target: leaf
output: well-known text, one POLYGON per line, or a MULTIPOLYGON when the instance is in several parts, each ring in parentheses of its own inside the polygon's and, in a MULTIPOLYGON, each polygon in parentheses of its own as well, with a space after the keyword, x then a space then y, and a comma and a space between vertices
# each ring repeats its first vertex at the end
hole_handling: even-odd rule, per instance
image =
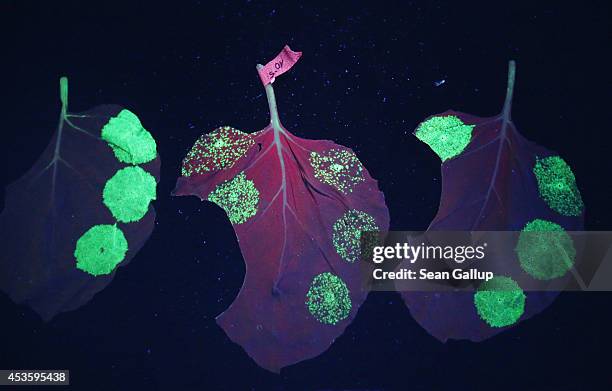
POLYGON ((183 161, 182 175, 177 182, 174 195, 197 195, 200 199, 214 202, 225 210, 234 229, 246 264, 246 276, 238 296, 228 309, 217 317, 217 322, 232 340, 242 346, 259 365, 277 373, 281 368, 318 355, 328 348, 352 320, 367 295, 361 288, 361 276, 358 262, 361 231, 388 230, 389 218, 384 198, 375 181, 350 149, 326 140, 307 140, 293 135, 281 125, 278 117, 272 84, 267 84, 266 90, 273 121, 261 131, 250 134, 228 127, 221 127, 199 139, 183 161))
MULTIPOLYGON (((571 169, 557 154, 525 139, 518 131, 510 116, 510 112, 514 79, 514 62, 510 62, 507 97, 502 113, 493 117, 483 118, 451 110, 430 117, 418 126, 415 136, 430 146, 442 159, 442 187, 439 210, 427 230, 433 231, 557 231, 582 229, 584 220, 582 200, 571 169)), ((505 271, 511 269, 537 277, 537 270, 552 270, 551 265, 538 265, 530 269, 524 262, 529 257, 515 257, 496 264, 498 277, 481 286, 477 292, 402 292, 402 297, 416 320, 435 337, 443 341, 450 338, 480 341, 538 313, 551 304, 559 292, 523 292, 505 271)), ((566 274, 567 268, 560 271, 544 277, 552 279, 566 274)), ((544 262, 540 256, 536 262, 544 262)))
POLYGON ((80 114, 68 113, 67 108, 68 96, 67 79, 62 78, 60 84, 62 108, 57 129, 43 153, 25 175, 7 187, 5 208, 0 216, 0 230, 4 243, 0 261, 0 287, 17 303, 27 304, 46 321, 61 312, 75 309, 86 303, 112 280, 116 267, 125 265, 133 258, 148 238, 154 228, 155 212, 149 201, 156 198, 156 184, 159 179, 160 160, 157 155, 155 142, 148 131, 144 129, 136 115, 117 105, 102 105, 80 114))

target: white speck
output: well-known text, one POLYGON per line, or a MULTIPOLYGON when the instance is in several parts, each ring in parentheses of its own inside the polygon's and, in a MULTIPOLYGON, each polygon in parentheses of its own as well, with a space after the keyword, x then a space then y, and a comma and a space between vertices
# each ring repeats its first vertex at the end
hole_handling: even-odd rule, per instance
POLYGON ((434 81, 434 85, 437 87, 438 87, 444 84, 447 81, 444 79, 440 79, 442 80, 434 81))

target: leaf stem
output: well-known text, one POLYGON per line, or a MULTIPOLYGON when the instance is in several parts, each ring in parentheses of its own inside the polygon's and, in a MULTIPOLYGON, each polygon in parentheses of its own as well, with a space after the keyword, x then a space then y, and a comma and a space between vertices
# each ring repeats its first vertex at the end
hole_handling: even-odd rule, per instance
POLYGON ((62 105, 62 112, 64 115, 67 111, 68 105, 68 80, 66 76, 62 76, 60 79, 60 98, 62 105))
POLYGON ((510 60, 508 67, 508 75, 507 88, 505 100, 503 110, 503 117, 506 122, 510 121, 511 115, 511 110, 513 93, 515 81, 516 65, 515 60, 510 60))
MULTIPOLYGON (((275 131, 281 131, 281 127, 278 112, 275 96, 274 90, 271 82, 265 86, 265 88, 271 119, 271 123, 275 131)), ((259 64, 255 67, 259 70, 263 68, 263 65, 259 64)))

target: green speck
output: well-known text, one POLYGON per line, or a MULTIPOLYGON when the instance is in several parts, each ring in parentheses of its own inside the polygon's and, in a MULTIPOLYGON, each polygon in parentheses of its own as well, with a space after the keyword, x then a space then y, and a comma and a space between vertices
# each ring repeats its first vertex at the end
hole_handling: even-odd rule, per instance
POLYGON ((181 170, 183 176, 188 176, 200 174, 211 171, 215 171, 229 168, 247 152, 249 148, 255 144, 252 136, 248 134, 228 126, 224 126, 216 129, 210 133, 202 136, 195 143, 184 159, 181 170))
POLYGON ((120 222, 126 223, 140 220, 148 211, 150 201, 156 199, 156 182, 154 177, 149 173, 137 166, 130 166, 117 171, 114 176, 106 182, 103 192, 103 202, 109 209, 115 218, 120 222))
POLYGON ((561 277, 567 273, 573 266, 576 252, 571 238, 560 225, 546 220, 537 219, 530 222, 525 226, 520 234, 517 245, 515 249, 522 269, 535 279, 542 280, 548 280, 561 277))
POLYGON ((321 153, 311 152, 310 157, 310 163, 314 171, 314 176, 320 181, 333 187, 344 194, 352 192, 354 187, 361 182, 365 181, 364 174, 364 168, 354 153, 345 149, 329 149, 321 153))
POLYGON ((415 132, 416 137, 428 145, 440 157, 443 162, 462 153, 471 140, 474 125, 466 125, 462 120, 455 116, 434 116, 420 124, 415 132))
POLYGON ((332 241, 336 250, 340 257, 347 261, 352 263, 359 259, 361 247, 361 233, 364 232, 378 231, 379 229, 374 218, 368 214, 364 212, 356 210, 349 210, 333 224, 333 228, 332 241))
POLYGON ((122 231, 114 225, 96 225, 83 234, 77 241, 74 255, 77 261, 76 267, 81 270, 95 276, 108 274, 112 272, 121 261, 123 260, 128 249, 128 244, 122 231))
POLYGON ((474 302, 478 314, 486 323, 492 327, 502 327, 511 325, 517 322, 524 312, 525 302, 526 296, 516 281, 509 277, 503 276, 496 276, 491 279, 482 283, 474 295, 474 302))
POLYGON ((551 156, 536 161, 533 171, 537 179, 540 195, 550 208, 564 216, 579 216, 582 212, 584 205, 579 191, 577 187, 575 177, 569 165, 560 156, 551 156))
POLYGON ((352 304, 347 286, 341 278, 329 272, 324 272, 316 276, 313 280, 307 293, 305 303, 310 313, 321 323, 330 325, 334 325, 347 318, 352 307, 352 304))
POLYGON ((259 193, 253 181, 246 178, 245 172, 241 172, 235 177, 218 185, 208 196, 208 200, 215 203, 224 209, 229 219, 232 224, 242 224, 257 213, 257 209, 259 201, 259 193))
POLYGON ((130 164, 140 164, 148 162, 156 158, 157 154, 156 143, 151 134, 142 126, 140 121, 136 115, 128 110, 124 109, 115 117, 111 118, 107 124, 102 129, 101 137, 109 143, 119 161, 130 164))

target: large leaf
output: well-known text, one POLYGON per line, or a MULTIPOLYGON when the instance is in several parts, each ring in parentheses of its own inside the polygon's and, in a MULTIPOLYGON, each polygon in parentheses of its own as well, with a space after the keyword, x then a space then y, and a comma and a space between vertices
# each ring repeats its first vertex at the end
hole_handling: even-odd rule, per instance
MULTIPOLYGON (((437 231, 517 231, 580 230, 583 226, 583 204, 571 169, 557 154, 525 139, 518 131, 510 116, 510 111, 514 81, 514 63, 511 61, 506 101, 502 113, 493 117, 483 118, 451 110, 430 117, 418 126, 415 135, 430 146, 442 159, 442 188, 439 209, 428 230, 437 231)), ((538 313, 551 304, 558 292, 524 292, 505 276, 507 270, 535 273, 519 263, 517 256, 498 260, 492 270, 499 270, 500 277, 492 283, 480 287, 478 292, 402 292, 402 297, 416 320, 435 337, 443 341, 450 338, 480 341, 538 313), (492 302, 483 299, 501 300, 499 307, 489 306, 492 302), (508 292, 505 300, 503 296, 503 291, 508 292)), ((540 276, 536 278, 551 279, 558 276, 540 276)))
POLYGON ((271 123, 261 131, 250 134, 228 127, 219 128, 199 139, 183 162, 183 175, 177 182, 174 195, 196 195, 203 200, 209 200, 224 208, 235 230, 246 265, 246 277, 238 296, 228 309, 217 318, 218 323, 232 340, 242 346, 259 365, 272 371, 278 371, 283 367, 320 354, 340 335, 351 321, 368 293, 361 289, 361 276, 358 264, 360 231, 387 230, 389 222, 388 210, 377 184, 350 149, 325 140, 307 140, 291 134, 279 123, 272 85, 266 85, 272 119, 271 123))
POLYGON ((43 153, 25 175, 7 187, 5 208, 0 216, 0 234, 3 240, 3 250, 0 255, 0 286, 15 302, 29 304, 43 319, 48 320, 60 312, 74 309, 86 303, 112 280, 116 267, 126 265, 144 244, 154 228, 155 212, 149 201, 155 198, 155 187, 159 178, 160 162, 153 137, 142 126, 134 114, 117 105, 102 105, 80 114, 68 113, 67 108, 67 81, 64 77, 61 82, 62 108, 57 129, 43 153))

